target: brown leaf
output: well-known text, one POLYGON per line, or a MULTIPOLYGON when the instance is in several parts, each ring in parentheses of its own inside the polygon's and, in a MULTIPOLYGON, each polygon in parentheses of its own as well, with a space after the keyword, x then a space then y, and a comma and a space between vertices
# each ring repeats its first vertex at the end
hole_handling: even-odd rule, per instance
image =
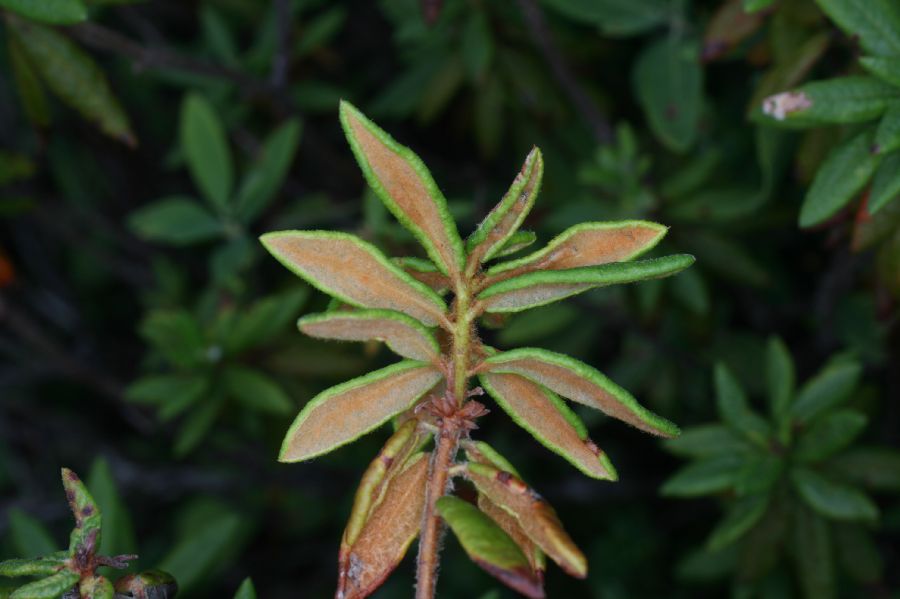
POLYGON ((373 246, 352 235, 334 232, 314 231, 284 231, 264 235, 261 239, 266 248, 286 267, 321 290, 345 302, 359 307, 388 309, 405 313, 430 326, 446 322, 446 307, 438 295, 406 274, 373 246))
POLYGON ((722 3, 711 19, 705 31, 702 53, 702 61, 712 61, 726 54, 733 48, 752 35, 761 27, 767 15, 767 11, 758 11, 750 13, 744 10, 744 0, 728 0, 722 3))
POLYGON ((517 519, 495 504, 486 495, 479 493, 477 502, 479 509, 486 514, 500 526, 516 543, 522 550, 528 560, 535 578, 541 582, 541 587, 546 566, 545 554, 528 536, 519 524, 517 519))
POLYGON ((283 463, 306 460, 321 455, 350 442, 384 423, 392 417, 409 408, 442 378, 442 373, 430 365, 414 361, 403 361, 336 386, 324 391, 310 401, 300 413, 285 436, 279 458, 283 463))
POLYGON ((382 500, 374 510, 351 547, 339 556, 339 575, 336 599, 359 599, 367 596, 380 586, 402 559, 411 543, 418 533, 423 512, 430 454, 422 453, 412 458, 406 468, 388 483, 382 500))
POLYGON ((569 461, 585 474, 597 478, 615 480, 616 474, 605 455, 588 437, 583 424, 555 394, 521 376, 513 374, 487 373, 480 376, 482 384, 508 414, 540 442, 569 461))
POLYGON ((451 283, 448 277, 439 271, 435 265, 427 260, 409 257, 395 258, 394 262, 398 264, 407 274, 416 280, 426 285, 438 294, 442 294, 450 289, 451 283))
POLYGON ((587 575, 587 565, 585 557, 563 528, 553 508, 521 480, 509 473, 484 464, 470 463, 467 467, 467 474, 478 490, 499 507, 515 518, 527 536, 531 539, 566 572, 574 577, 583 578, 587 575))

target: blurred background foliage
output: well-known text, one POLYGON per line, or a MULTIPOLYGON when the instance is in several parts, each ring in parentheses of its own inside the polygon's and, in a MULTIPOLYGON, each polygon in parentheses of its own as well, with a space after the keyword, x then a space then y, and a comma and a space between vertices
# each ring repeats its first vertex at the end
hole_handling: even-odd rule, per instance
MULTIPOLYGON (((620 471, 618 484, 590 482, 524 437, 498 410, 482 420, 483 434, 550 498, 591 563, 587 582, 548 572, 549 597, 899 597, 900 579, 900 367, 900 207, 896 157, 878 164, 863 154, 825 160, 850 135, 875 135, 866 119, 825 118, 792 132, 761 116, 762 99, 804 83, 863 73, 900 78, 885 56, 900 56, 900 9, 890 0, 760 0, 396 0, 329 2, 322 0, 59 0, 44 3, 0 0, 0 232, 0 557, 29 557, 58 550, 70 525, 55 473, 64 465, 80 471, 105 514, 103 554, 139 552, 138 569, 159 567, 175 574, 185 597, 230 597, 248 575, 262 597, 329 597, 334 587, 338 544, 358 477, 385 437, 380 432, 302 467, 276 464, 277 447, 293 415, 317 391, 389 361, 382 349, 321 343, 296 333, 294 319, 326 302, 262 255, 258 234, 285 228, 350 229, 395 255, 411 255, 417 247, 366 188, 336 121, 338 98, 350 99, 429 163, 466 234, 502 194, 531 145, 541 146, 547 163, 541 202, 524 226, 545 240, 578 221, 641 218, 671 226, 664 250, 695 253, 698 265, 673 280, 585 293, 572 303, 535 309, 484 333, 493 346, 536 345, 571 354, 603 370, 654 410, 688 428, 688 440, 657 445, 592 413, 581 413, 620 471), (779 356, 802 386, 794 407, 824 375, 852 370, 852 380, 825 385, 825 406, 786 417, 793 392, 767 415, 747 399, 775 394, 764 373, 779 356), (830 215, 807 228, 797 226, 803 199, 829 205, 830 215), (884 25, 855 35, 854 22, 868 14, 884 25), (873 173, 879 213, 870 215, 866 202, 873 173), (685 474, 678 456, 696 460, 685 474)), ((448 540, 440 585, 444 597, 508 597, 448 540)), ((413 571, 407 562, 376 597, 409 597, 413 571)))

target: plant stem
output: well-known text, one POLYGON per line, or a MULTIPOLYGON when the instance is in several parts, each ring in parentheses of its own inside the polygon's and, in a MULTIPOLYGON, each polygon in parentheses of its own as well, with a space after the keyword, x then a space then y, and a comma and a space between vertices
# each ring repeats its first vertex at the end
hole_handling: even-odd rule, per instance
MULTIPOLYGON (((436 446, 430 465, 417 565, 416 599, 433 599, 435 595, 442 523, 436 509, 436 502, 446 494, 450 470, 458 448, 462 428, 456 418, 442 417, 436 439, 436 446)), ((451 330, 452 340, 452 350, 451 379, 448 383, 447 393, 451 395, 457 409, 466 402, 470 346, 473 330, 469 312, 470 292, 467 283, 460 279, 456 285, 456 299, 454 303, 454 325, 451 330)))

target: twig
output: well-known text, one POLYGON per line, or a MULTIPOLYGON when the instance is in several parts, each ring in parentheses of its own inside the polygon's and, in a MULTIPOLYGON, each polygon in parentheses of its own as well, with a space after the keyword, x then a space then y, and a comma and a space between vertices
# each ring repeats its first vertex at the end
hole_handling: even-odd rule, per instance
POLYGON ((610 144, 613 138, 611 126, 607 120, 599 111, 586 92, 576 79, 555 43, 550 32, 541 9, 534 0, 517 0, 527 27, 536 44, 541 51, 553 74, 574 105, 583 120, 588 124, 595 139, 600 144, 610 144))

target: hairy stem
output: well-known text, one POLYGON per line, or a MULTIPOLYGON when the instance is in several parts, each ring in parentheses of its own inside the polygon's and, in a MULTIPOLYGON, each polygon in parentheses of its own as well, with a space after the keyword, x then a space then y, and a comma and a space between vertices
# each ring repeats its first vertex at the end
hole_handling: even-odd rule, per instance
MULTIPOLYGON (((426 491, 426 500, 420 539, 417 567, 416 599, 434 599, 436 586, 442 524, 435 504, 447 491, 449 472, 457 451, 462 430, 459 422, 456 418, 442 417, 436 439, 436 446, 431 463, 426 491)), ((453 399, 458 409, 466 400, 468 380, 469 354, 473 330, 470 309, 470 291, 466 282, 457 280, 452 330, 451 378, 448 382, 447 392, 453 399)))

